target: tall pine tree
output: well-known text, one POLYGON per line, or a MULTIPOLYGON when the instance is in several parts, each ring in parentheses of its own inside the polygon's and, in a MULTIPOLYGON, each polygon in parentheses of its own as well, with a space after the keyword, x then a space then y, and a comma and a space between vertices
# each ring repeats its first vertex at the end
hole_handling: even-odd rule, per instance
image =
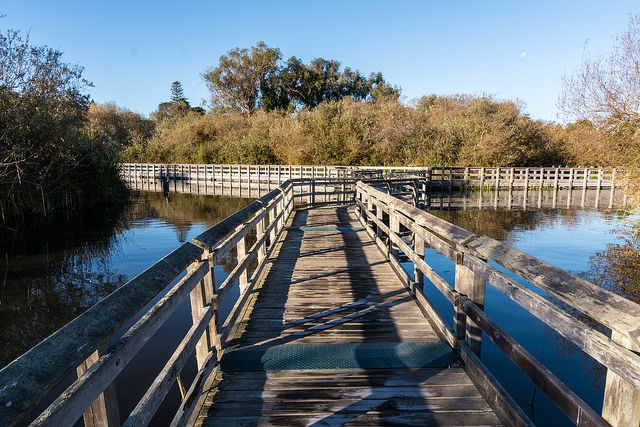
POLYGON ((174 81, 171 85, 171 101, 175 103, 187 102, 186 101, 181 83, 178 81, 174 81))

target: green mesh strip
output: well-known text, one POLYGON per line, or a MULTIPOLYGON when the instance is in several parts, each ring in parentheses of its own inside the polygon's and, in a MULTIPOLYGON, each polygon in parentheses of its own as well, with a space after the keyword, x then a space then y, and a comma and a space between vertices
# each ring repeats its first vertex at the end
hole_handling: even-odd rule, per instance
POLYGON ((350 343, 328 344, 321 343, 307 344, 289 344, 266 347, 256 346, 236 349, 226 352, 222 359, 222 371, 256 371, 279 370, 325 369, 340 369, 361 368, 365 369, 386 368, 411 368, 438 367, 445 368, 458 364, 458 358, 448 345, 438 342, 404 342, 386 343, 377 342, 373 343, 350 343))
POLYGON ((319 227, 303 226, 298 227, 290 227, 286 229, 290 231, 315 232, 353 232, 364 231, 364 228, 354 227, 319 227))

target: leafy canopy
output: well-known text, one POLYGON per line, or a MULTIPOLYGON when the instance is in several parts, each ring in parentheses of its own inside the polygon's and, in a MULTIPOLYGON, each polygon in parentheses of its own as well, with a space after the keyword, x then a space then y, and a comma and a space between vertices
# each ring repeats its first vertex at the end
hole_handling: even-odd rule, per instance
POLYGON ((306 64, 294 56, 283 62, 280 49, 268 47, 263 41, 251 48, 235 48, 220 57, 218 66, 206 72, 203 77, 212 94, 212 104, 216 107, 251 114, 260 109, 267 111, 275 110, 292 111, 304 108, 315 108, 323 102, 339 101, 347 97, 360 101, 370 101, 387 97, 398 98, 399 89, 388 84, 380 73, 373 73, 368 77, 346 66, 342 71, 340 61, 321 58, 317 58, 306 64))

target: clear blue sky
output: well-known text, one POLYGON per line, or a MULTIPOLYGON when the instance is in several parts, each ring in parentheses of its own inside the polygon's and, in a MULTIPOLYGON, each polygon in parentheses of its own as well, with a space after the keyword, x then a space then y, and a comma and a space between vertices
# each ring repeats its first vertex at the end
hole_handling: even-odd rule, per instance
POLYGON ((95 84, 90 93, 97 102, 113 101, 127 108, 147 114, 168 97, 170 82, 180 80, 192 104, 196 105, 209 96, 200 74, 216 64, 221 54, 234 47, 248 47, 260 40, 280 49, 285 57, 295 55, 306 61, 318 56, 340 60, 344 64, 364 72, 381 71, 390 82, 400 86, 407 101, 425 94, 489 94, 501 98, 518 99, 526 103, 526 111, 534 118, 557 119, 555 104, 561 87, 561 76, 579 66, 586 46, 591 53, 606 53, 613 44, 614 36, 626 28, 628 13, 640 12, 639 1, 558 1, 390 1, 339 0, 331 1, 134 1, 61 1, 1 0, 0 5, 0 29, 13 28, 30 32, 32 42, 57 48, 65 52, 65 60, 85 66, 85 77, 95 84))

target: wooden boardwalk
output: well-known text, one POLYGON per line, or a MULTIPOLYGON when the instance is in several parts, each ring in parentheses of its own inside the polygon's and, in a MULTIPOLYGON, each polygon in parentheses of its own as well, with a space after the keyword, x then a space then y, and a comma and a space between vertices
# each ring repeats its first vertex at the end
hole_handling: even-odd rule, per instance
POLYGON ((440 340, 388 262, 357 219, 352 207, 341 206, 300 210, 289 223, 247 308, 239 327, 221 361, 221 370, 213 373, 214 381, 196 425, 370 425, 383 424, 436 425, 499 425, 499 420, 466 374, 454 352, 440 340))
MULTIPOLYGON (((0 371, 0 425, 72 426, 82 419, 86 427, 120 427, 149 426, 168 396, 179 388, 181 400, 171 422, 171 427, 199 425, 493 425, 534 426, 532 421, 480 358, 486 345, 501 352, 578 427, 640 426, 640 305, 489 237, 478 235, 419 209, 424 197, 415 178, 358 180, 324 178, 320 179, 291 179, 177 248, 0 371), (484 308, 487 287, 506 296, 607 371, 601 408, 593 408, 514 338, 484 308), (131 412, 119 415, 116 379, 183 303, 191 308, 192 324, 131 412), (454 269, 454 281, 444 279, 432 265, 432 252, 427 247, 445 257, 454 269), (443 319, 423 286, 428 286, 448 303, 450 319, 443 319), (219 263, 230 262, 232 268, 218 284, 215 273, 219 263), (196 371, 190 382, 183 372, 195 355, 196 371)), ((545 174, 538 168, 539 184, 544 187, 545 174)), ((546 414, 542 414, 541 425, 551 425, 546 414)), ((592 174, 577 175, 569 174, 575 180, 592 174)), ((508 178, 517 179, 515 168, 508 178)), ((555 179, 563 176, 556 167, 555 179)), ((234 176, 223 173, 225 182, 234 176)))

